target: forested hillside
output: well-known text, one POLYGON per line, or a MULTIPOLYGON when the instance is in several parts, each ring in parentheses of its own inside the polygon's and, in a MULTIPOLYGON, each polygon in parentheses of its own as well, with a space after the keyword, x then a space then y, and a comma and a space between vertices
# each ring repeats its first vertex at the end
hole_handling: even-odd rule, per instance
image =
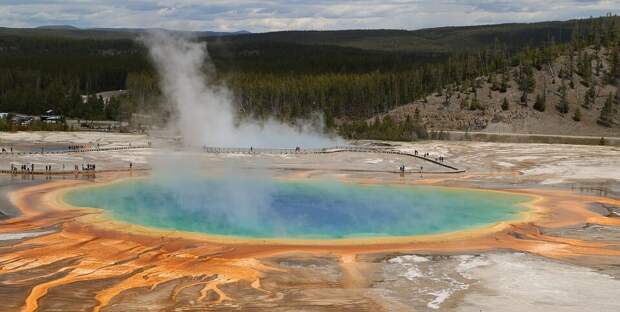
MULTIPOLYGON (((343 134, 351 138, 369 138, 406 140, 429 136, 440 138, 444 130, 479 131, 511 133, 527 133, 577 135, 620 136, 620 33, 615 20, 601 20, 599 26, 584 29, 577 28, 569 42, 561 44, 550 42, 538 48, 526 48, 510 57, 509 62, 496 62, 473 79, 456 80, 429 94, 407 104, 365 120, 345 123, 340 129, 343 134)), ((479 66, 488 66, 484 61, 479 66)))
MULTIPOLYGON (((324 113, 328 126, 340 126, 341 133, 354 138, 372 137, 410 139, 413 129, 421 133, 427 128, 476 129, 489 125, 492 119, 467 117, 474 113, 488 114, 506 91, 512 107, 516 107, 515 90, 529 99, 520 109, 532 107, 536 96, 542 94, 552 103, 558 86, 566 85, 565 95, 570 103, 576 102, 583 84, 596 84, 598 97, 593 103, 600 106, 600 92, 611 90, 618 80, 617 52, 619 48, 620 20, 614 16, 561 22, 442 28, 413 31, 391 30, 372 30, 289 32, 227 36, 207 36, 203 33, 193 34, 206 42, 217 73, 213 82, 231 87, 240 114, 263 118, 270 116, 290 121, 309 116, 316 111, 324 113), (392 111, 388 125, 369 126, 377 115, 381 116, 392 111), (446 110, 457 116, 466 116, 462 123, 444 122, 446 110), (447 95, 449 104, 443 111, 432 104, 447 95), (425 103, 417 111, 407 111, 417 103, 425 103), (591 73, 585 69, 587 61, 592 66, 591 73), (540 91, 542 83, 548 86, 545 92, 540 91), (392 121, 399 130, 389 129, 392 121), (560 60, 568 55, 570 62, 560 60)), ((141 31, 53 29, 0 29, 0 111, 37 114, 52 108, 65 116, 96 119, 128 119, 132 112, 169 112, 161 104, 157 77, 146 55, 145 48, 135 39, 141 31), (129 95, 105 105, 94 99, 83 105, 80 95, 115 89, 129 89, 129 95)), ((600 127, 615 127, 616 108, 612 107, 609 122, 596 123, 600 127)), ((509 124, 514 118, 506 118, 509 124)))

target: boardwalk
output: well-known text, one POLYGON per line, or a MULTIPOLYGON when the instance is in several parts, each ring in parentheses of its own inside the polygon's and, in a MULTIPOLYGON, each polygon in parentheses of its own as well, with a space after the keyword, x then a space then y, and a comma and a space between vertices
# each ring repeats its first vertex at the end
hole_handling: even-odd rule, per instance
MULTIPOLYGON (((48 150, 36 151, 24 151, 6 152, 0 153, 1 158, 8 158, 15 161, 10 162, 15 166, 15 169, 5 168, 0 170, 0 174, 23 175, 42 175, 46 176, 59 175, 91 176, 97 173, 132 171, 138 171, 151 170, 148 168, 121 168, 98 170, 77 170, 73 169, 73 165, 61 168, 54 168, 51 170, 44 170, 45 165, 40 163, 35 166, 34 170, 21 170, 21 165, 31 164, 31 161, 19 161, 17 158, 25 156, 48 156, 63 154, 74 154, 94 152, 119 151, 151 148, 150 144, 133 145, 108 147, 99 147, 91 146, 76 148, 69 148, 48 150), (21 164, 16 165, 15 163, 21 164)), ((30 165, 27 165, 27 169, 31 169, 30 165)), ((82 161, 77 163, 83 164, 82 161)))
MULTIPOLYGON (((84 161, 75 161, 76 164, 89 163, 97 163, 98 170, 74 170, 74 164, 59 169, 57 164, 52 170, 46 170, 40 159, 34 170, 21 170, 21 165, 33 162, 19 159, 20 157, 37 156, 44 159, 47 155, 86 153, 93 152, 118 151, 122 154, 124 150, 132 150, 150 148, 149 144, 143 145, 72 149, 37 152, 36 151, 26 152, 2 153, 0 157, 9 157, 11 164, 22 164, 14 166, 18 169, 13 171, 6 167, 0 173, 16 175, 43 175, 47 176, 58 175, 70 175, 89 176, 98 173, 129 171, 147 171, 152 168, 143 165, 138 168, 134 162, 133 168, 125 167, 120 163, 112 167, 108 166, 99 167, 100 160, 93 159, 84 161)), ((420 161, 435 165, 443 170, 426 170, 407 169, 406 173, 423 172, 423 173, 446 174, 461 173, 465 171, 451 164, 427 157, 404 151, 395 150, 390 148, 377 148, 346 146, 306 149, 246 148, 202 147, 201 152, 210 154, 281 155, 307 155, 311 154, 324 155, 338 153, 383 154, 399 155, 414 158, 420 161)), ((400 171, 387 168, 345 168, 339 167, 331 170, 349 172, 375 172, 400 173, 400 171)), ((276 167, 270 168, 277 170, 309 170, 310 168, 300 167, 290 163, 287 167, 276 167)), ((314 170, 319 170, 320 165, 314 170)))
POLYGON ((465 171, 447 163, 412 153, 385 148, 377 148, 359 147, 345 146, 343 147, 315 148, 316 149, 285 149, 263 148, 235 148, 213 147, 204 147, 203 150, 208 153, 242 154, 267 154, 271 155, 284 154, 324 154, 344 152, 369 153, 392 154, 407 156, 412 157, 438 165, 444 168, 448 169, 447 173, 460 173, 465 171))
POLYGON ((60 154, 81 153, 85 152, 108 151, 117 151, 124 150, 137 149, 150 148, 151 146, 147 144, 145 145, 136 145, 108 147, 90 147, 71 149, 68 148, 64 149, 45 150, 45 148, 42 149, 42 151, 26 151, 4 152, 0 153, 0 156, 13 156, 34 155, 38 154, 42 155, 53 154, 60 154))

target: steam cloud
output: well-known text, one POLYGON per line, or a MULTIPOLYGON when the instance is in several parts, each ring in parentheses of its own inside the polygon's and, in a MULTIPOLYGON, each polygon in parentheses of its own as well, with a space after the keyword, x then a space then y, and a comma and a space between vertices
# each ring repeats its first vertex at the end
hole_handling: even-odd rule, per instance
POLYGON ((295 127, 272 120, 263 121, 245 120, 238 124, 230 90, 223 86, 214 84, 211 78, 215 68, 210 61, 205 43, 193 42, 169 33, 159 31, 150 33, 142 38, 159 73, 161 89, 166 101, 171 104, 178 115, 174 123, 186 144, 191 146, 254 147, 290 148, 297 146, 306 147, 323 147, 337 145, 343 141, 338 138, 332 138, 324 134, 321 128, 323 123, 318 127, 307 122, 295 127))
MULTIPOLYGON (((148 47, 150 55, 159 74, 160 84, 165 101, 171 105, 176 115, 170 126, 179 131, 185 145, 194 146, 292 148, 299 146, 303 148, 327 147, 342 144, 342 139, 330 137, 324 133, 322 122, 318 126, 310 122, 297 122, 295 127, 274 120, 260 121, 237 118, 231 90, 213 81, 214 67, 209 59, 205 43, 196 42, 165 32, 152 32, 142 38, 142 42, 148 47)), ((157 219, 163 224, 177 220, 184 215, 195 214, 222 221, 222 228, 232 224, 241 224, 250 232, 259 232, 264 225, 258 220, 268 220, 273 226, 284 229, 293 222, 279 216, 272 206, 277 190, 270 176, 263 168, 270 161, 257 156, 251 170, 241 169, 238 161, 224 157, 222 161, 205 167, 204 157, 199 153, 192 153, 185 151, 169 150, 153 155, 150 161, 154 169, 150 182, 161 190, 154 203, 172 203, 170 212, 164 211, 154 212, 149 209, 143 211, 144 218, 157 219), (220 184, 215 186, 206 182, 202 172, 215 171, 220 184)), ((146 202, 147 198, 141 198, 140 194, 132 193, 136 203, 146 202)))

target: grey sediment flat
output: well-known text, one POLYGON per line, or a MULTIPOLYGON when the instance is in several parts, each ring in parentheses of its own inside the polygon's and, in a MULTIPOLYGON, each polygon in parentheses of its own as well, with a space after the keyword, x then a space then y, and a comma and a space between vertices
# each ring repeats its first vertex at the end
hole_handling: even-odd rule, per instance
POLYGON ((0 176, 0 220, 14 217, 19 216, 20 212, 11 202, 8 197, 9 193, 18 189, 25 187, 43 183, 47 181, 44 179, 23 179, 20 177, 0 176))

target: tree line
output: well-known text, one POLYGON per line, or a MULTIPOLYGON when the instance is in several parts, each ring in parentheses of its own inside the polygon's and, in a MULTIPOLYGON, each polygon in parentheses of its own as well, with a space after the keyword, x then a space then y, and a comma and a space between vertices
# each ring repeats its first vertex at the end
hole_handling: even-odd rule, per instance
MULTIPOLYGON (((486 76, 497 90, 505 90, 511 68, 519 68, 516 80, 526 99, 535 98, 535 108, 544 110, 544 98, 532 94, 534 89, 532 69, 542 69, 562 54, 576 55, 577 60, 560 74, 568 89, 573 82, 572 73, 579 73, 585 83, 590 83, 596 70, 603 70, 608 83, 616 83, 620 77, 619 52, 619 24, 616 15, 572 21, 571 36, 550 36, 520 48, 487 34, 485 44, 475 49, 448 50, 431 52, 401 51, 384 51, 320 44, 308 44, 270 40, 255 40, 249 35, 233 39, 208 39, 208 49, 218 74, 212 82, 225 85, 232 89, 239 114, 259 118, 275 117, 288 122, 308 117, 317 112, 323 113, 328 126, 335 126, 334 119, 345 121, 340 132, 351 137, 382 137, 379 133, 391 133, 387 137, 408 138, 425 136, 418 121, 414 116, 402 122, 384 121, 377 125, 361 125, 368 118, 448 88, 466 88, 475 84, 478 77, 486 76), (584 50, 588 46, 603 47, 612 52, 609 70, 587 65, 598 60, 584 50)), ((134 112, 166 111, 161 105, 158 77, 146 54, 146 49, 138 42, 126 39, 81 39, 2 35, 0 39, 0 111, 33 114, 40 114, 49 109, 66 116, 79 118, 125 120, 134 112), (91 95, 84 104, 81 96, 103 91, 127 89, 129 94, 104 105, 101 100, 91 95)), ((617 95, 611 95, 612 101, 608 109, 610 117, 616 109, 617 95)), ((541 38, 540 29, 532 29, 532 37, 541 38)), ((520 30, 520 37, 527 35, 520 30)), ((559 111, 565 110, 560 104, 559 111)))

